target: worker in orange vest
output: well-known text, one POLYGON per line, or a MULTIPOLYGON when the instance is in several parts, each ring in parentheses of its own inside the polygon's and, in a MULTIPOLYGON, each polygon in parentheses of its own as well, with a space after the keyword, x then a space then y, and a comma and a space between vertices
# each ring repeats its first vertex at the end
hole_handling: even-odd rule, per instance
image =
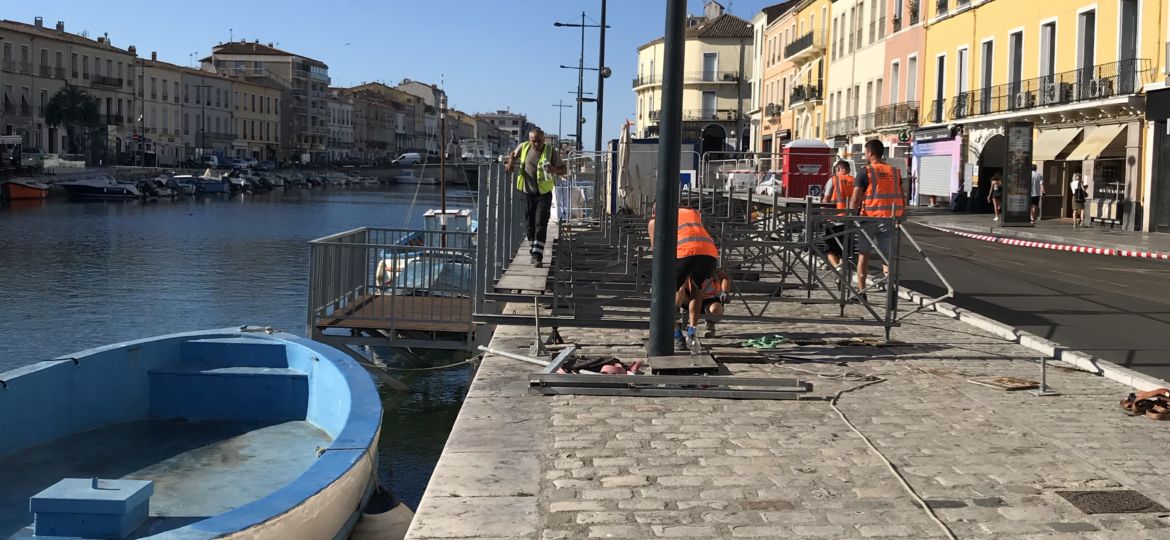
MULTIPOLYGON (((859 209, 861 216, 887 218, 893 217, 900 219, 904 217, 905 201, 900 172, 884 161, 885 146, 881 141, 876 139, 865 142, 864 150, 867 164, 859 173, 855 181, 850 205, 850 209, 859 209)), ((881 250, 887 261, 892 255, 891 245, 897 231, 886 222, 872 222, 863 224, 863 229, 869 236, 861 235, 859 241, 858 274, 858 290, 864 299, 869 259, 875 247, 881 250)), ((889 266, 883 260, 883 271, 888 279, 889 266)), ((884 282, 878 290, 885 290, 884 282)))
MULTIPOLYGON (((696 329, 699 315, 702 311, 703 297, 701 285, 713 276, 718 265, 718 250, 714 241, 703 225, 699 211, 691 208, 678 208, 678 215, 675 271, 676 283, 676 295, 681 296, 688 308, 688 318, 685 336, 680 328, 675 328, 675 349, 680 350, 687 349, 697 337, 696 329)), ((652 250, 654 234, 655 219, 653 214, 648 224, 652 250)))
MULTIPOLYGON (((837 211, 836 216, 844 216, 848 214, 855 181, 854 177, 848 174, 850 166, 848 162, 840 159, 835 166, 835 172, 828 182, 823 200, 834 204, 837 211)), ((826 256, 835 269, 840 265, 843 254, 843 234, 845 230, 845 223, 838 221, 829 221, 825 227, 826 243, 826 256)))

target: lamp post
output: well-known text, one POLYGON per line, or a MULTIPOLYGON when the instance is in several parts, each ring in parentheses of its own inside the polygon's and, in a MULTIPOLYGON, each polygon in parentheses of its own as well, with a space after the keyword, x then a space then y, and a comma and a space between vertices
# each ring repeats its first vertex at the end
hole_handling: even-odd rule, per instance
POLYGON ((558 133, 557 131, 558 142, 563 138, 562 135, 563 111, 566 108, 572 108, 572 106, 563 104, 563 100, 558 100, 558 104, 554 104, 551 106, 558 108, 558 133))
MULTIPOLYGON (((579 60, 577 68, 578 72, 578 91, 576 129, 576 147, 579 152, 582 148, 581 142, 583 118, 582 114, 583 76, 585 70, 584 63, 584 32, 585 28, 601 28, 604 33, 603 24, 586 24, 585 19, 585 11, 581 13, 581 23, 569 23, 555 22, 554 27, 561 27, 580 28, 580 47, 579 60)), ((608 70, 603 69, 599 71, 599 78, 605 77, 608 70)), ((598 68, 593 68, 593 70, 598 70, 598 68)))

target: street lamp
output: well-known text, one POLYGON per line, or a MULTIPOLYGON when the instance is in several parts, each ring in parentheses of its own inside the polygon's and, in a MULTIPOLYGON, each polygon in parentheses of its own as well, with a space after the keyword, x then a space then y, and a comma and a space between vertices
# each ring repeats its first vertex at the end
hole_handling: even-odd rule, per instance
MULTIPOLYGON (((577 67, 578 73, 578 89, 576 142, 576 147, 579 152, 582 148, 581 143, 582 116, 581 112, 582 104, 581 98, 583 91, 583 74, 585 69, 583 61, 584 55, 584 28, 601 28, 601 43, 604 48, 604 31, 606 27, 603 20, 602 24, 585 24, 585 14, 583 10, 580 23, 570 23, 554 22, 554 26, 560 28, 565 27, 581 29, 579 62, 577 67)), ((604 69, 599 72, 599 81, 607 76, 608 70, 604 69)), ((603 0, 602 9, 604 20, 605 4, 603 0)), ((603 54, 599 59, 599 63, 603 64, 603 54)), ((602 91, 599 84, 599 96, 602 91)), ((601 104, 599 98, 598 103, 600 108, 601 104)), ((600 138, 597 145, 600 146, 600 138)))

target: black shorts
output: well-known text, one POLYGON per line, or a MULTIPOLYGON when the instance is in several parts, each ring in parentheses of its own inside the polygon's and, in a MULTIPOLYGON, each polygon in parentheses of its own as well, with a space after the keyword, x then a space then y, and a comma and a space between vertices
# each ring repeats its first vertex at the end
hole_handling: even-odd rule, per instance
POLYGON ((676 290, 680 289, 689 277, 694 282, 696 286, 700 286, 708 279, 712 277, 717 267, 718 262, 715 257, 703 255, 695 255, 676 260, 675 272, 676 276, 676 290))
POLYGON ((1038 196, 1034 196, 1030 197, 1030 204, 1033 206, 1039 206, 1040 201, 1040 197, 1038 196))
POLYGON ((711 298, 703 300, 701 310, 702 314, 709 314, 709 309, 711 305, 715 304, 720 302, 718 297, 715 298, 711 298))
MULTIPOLYGON (((826 253, 835 255, 842 258, 843 252, 844 235, 834 237, 825 239, 826 249, 826 253)), ((825 227, 825 235, 829 236, 841 233, 845 230, 845 225, 829 223, 825 227)))

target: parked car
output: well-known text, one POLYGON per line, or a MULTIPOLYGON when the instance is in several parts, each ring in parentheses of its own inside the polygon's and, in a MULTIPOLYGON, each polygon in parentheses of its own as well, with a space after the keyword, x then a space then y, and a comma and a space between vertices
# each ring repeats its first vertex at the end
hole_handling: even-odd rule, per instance
POLYGON ((217 168, 220 166, 220 162, 217 156, 213 155, 204 155, 200 157, 198 162, 200 166, 206 167, 217 168))
POLYGON ((396 166, 410 166, 420 162, 422 158, 420 154, 415 152, 411 152, 402 154, 391 162, 391 165, 396 166))
POLYGON ((254 170, 263 171, 271 171, 275 170, 276 165, 273 161, 267 160, 257 161, 253 168, 254 170))

